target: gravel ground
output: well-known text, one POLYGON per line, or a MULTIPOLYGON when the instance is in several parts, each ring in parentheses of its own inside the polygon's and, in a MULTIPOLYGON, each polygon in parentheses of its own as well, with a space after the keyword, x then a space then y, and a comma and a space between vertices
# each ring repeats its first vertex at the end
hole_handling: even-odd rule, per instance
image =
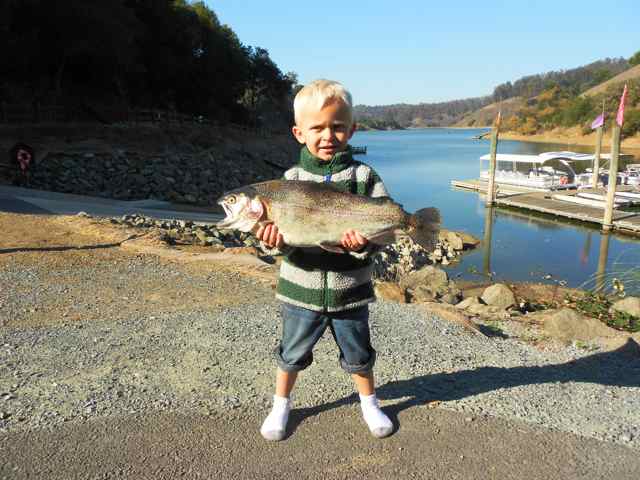
MULTIPOLYGON (((274 363, 272 355, 280 331, 278 307, 268 286, 236 274, 192 272, 147 256, 110 259, 113 268, 100 268, 99 262, 79 265, 69 274, 9 263, 0 272, 0 284, 14 287, 1 289, 5 326, 0 328, 0 432, 51 428, 64 422, 81 422, 92 418, 158 411, 186 411, 215 415, 228 409, 267 409, 273 389, 274 363), (34 316, 33 306, 64 301, 65 288, 84 301, 78 320, 44 325, 20 325, 22 317, 34 316), (152 277, 178 291, 177 297, 191 298, 180 309, 130 307, 137 301, 134 285, 152 277), (134 291, 126 302, 106 304, 99 293, 123 284, 125 289, 134 291), (207 295, 223 294, 227 301, 200 302, 193 292, 199 288, 207 295), (61 281, 52 283, 50 275, 58 275, 61 281), (75 280, 67 284, 63 280, 70 276, 75 280)), ((475 336, 455 326, 423 313, 419 306, 381 302, 372 306, 371 319, 374 345, 379 355, 376 371, 378 389, 383 405, 396 404, 404 408, 419 404, 465 412, 467 422, 486 415, 514 419, 640 449, 640 361, 623 349, 613 352, 589 352, 571 347, 556 351, 543 351, 509 338, 475 336)), ((296 406, 352 404, 355 409, 352 381, 338 368, 336 348, 328 333, 316 348, 314 365, 302 375, 294 393, 296 406)))

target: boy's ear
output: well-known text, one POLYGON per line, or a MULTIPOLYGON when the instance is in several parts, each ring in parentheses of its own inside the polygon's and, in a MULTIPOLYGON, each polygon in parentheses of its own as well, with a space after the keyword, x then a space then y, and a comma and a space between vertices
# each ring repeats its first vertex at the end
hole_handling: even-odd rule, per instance
POLYGON ((292 132, 294 136, 299 143, 304 144, 306 143, 302 129, 300 128, 296 125, 295 124, 292 128, 292 132))
POLYGON ((357 123, 354 121, 351 127, 349 134, 349 140, 352 137, 355 132, 357 128, 357 123))

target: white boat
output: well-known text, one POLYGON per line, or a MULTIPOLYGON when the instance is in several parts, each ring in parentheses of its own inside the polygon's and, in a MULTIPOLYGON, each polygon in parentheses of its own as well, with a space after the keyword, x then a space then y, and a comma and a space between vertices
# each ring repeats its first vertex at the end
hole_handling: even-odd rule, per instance
MULTIPOLYGON (((592 165, 596 156, 592 154, 585 154, 565 151, 547 152, 536 155, 510 154, 496 154, 496 169, 495 180, 496 184, 513 185, 538 190, 555 190, 573 188, 590 185, 592 180, 592 174, 587 172, 587 167, 592 165)), ((490 154, 480 156, 480 179, 488 180, 489 174, 488 169, 490 154)), ((601 154, 601 160, 606 161, 610 159, 610 154, 601 154)), ((631 156, 620 154, 621 158, 626 158, 631 156)))

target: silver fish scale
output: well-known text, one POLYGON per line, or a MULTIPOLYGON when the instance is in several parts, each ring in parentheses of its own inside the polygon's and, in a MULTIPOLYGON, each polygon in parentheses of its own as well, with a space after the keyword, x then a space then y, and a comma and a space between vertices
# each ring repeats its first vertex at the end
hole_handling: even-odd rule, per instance
POLYGON ((339 244, 344 232, 349 229, 354 229, 368 238, 373 238, 385 232, 407 228, 409 215, 398 204, 387 198, 372 198, 341 191, 331 185, 313 182, 295 181, 282 181, 278 180, 251 185, 256 193, 267 206, 270 213, 269 219, 276 224, 283 235, 285 243, 295 246, 312 246, 320 243, 339 244))

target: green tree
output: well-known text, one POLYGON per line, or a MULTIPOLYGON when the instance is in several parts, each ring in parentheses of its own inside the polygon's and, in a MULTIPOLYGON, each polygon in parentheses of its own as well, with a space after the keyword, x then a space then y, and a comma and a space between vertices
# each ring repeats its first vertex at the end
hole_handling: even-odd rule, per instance
POLYGON ((628 61, 630 65, 635 66, 639 64, 640 64, 640 50, 630 57, 628 61))

